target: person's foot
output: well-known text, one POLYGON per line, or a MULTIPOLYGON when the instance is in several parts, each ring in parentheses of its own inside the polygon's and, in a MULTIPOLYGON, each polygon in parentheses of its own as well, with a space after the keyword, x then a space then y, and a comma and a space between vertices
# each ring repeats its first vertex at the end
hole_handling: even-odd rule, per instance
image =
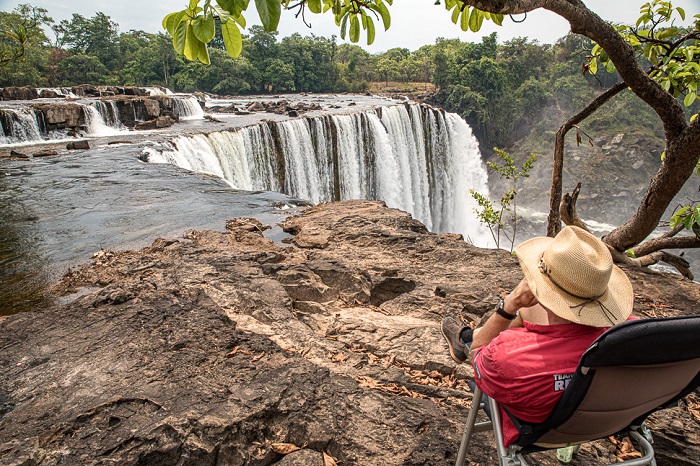
POLYGON ((467 360, 466 347, 461 341, 460 338, 461 331, 466 327, 463 324, 453 317, 448 316, 443 319, 441 326, 441 332, 447 343, 450 351, 451 357, 458 363, 462 363, 467 360))

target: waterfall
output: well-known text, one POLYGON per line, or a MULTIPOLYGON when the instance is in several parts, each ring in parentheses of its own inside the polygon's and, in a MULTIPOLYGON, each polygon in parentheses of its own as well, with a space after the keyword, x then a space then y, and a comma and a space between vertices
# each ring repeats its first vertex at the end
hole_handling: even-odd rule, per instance
POLYGON ((486 245, 489 233, 479 223, 473 211, 476 204, 469 193, 470 188, 488 196, 487 173, 480 156, 477 142, 466 122, 456 114, 444 113, 424 105, 408 104, 360 113, 294 119, 276 123, 270 122, 229 131, 215 132, 207 135, 181 136, 172 140, 168 148, 160 150, 148 148, 145 153, 149 162, 173 164, 185 169, 212 174, 221 177, 236 189, 282 191, 292 196, 319 202, 350 199, 382 199, 388 206, 407 211, 433 231, 461 233, 477 245, 486 245))
POLYGON ((52 91, 56 93, 56 94, 65 98, 69 98, 78 99, 79 96, 72 92, 72 88, 60 87, 54 88, 37 88, 37 90, 41 95, 41 91, 52 91))
POLYGON ((0 124, 2 131, 0 134, 0 144, 14 144, 31 141, 37 141, 42 140, 42 132, 40 122, 36 112, 32 109, 28 107, 18 107, 14 108, 6 108, 0 109, 0 124))
POLYGON ((170 89, 160 86, 156 86, 152 87, 145 87, 144 89, 148 91, 150 96, 163 95, 173 95, 173 93, 170 89))
POLYGON ((89 135, 95 137, 116 135, 127 130, 120 121, 116 102, 112 101, 97 101, 90 105, 83 105, 85 117, 86 128, 89 135))
POLYGON ((191 96, 183 97, 185 96, 173 96, 173 110, 181 120, 188 120, 203 119, 204 115, 204 112, 197 99, 191 96))

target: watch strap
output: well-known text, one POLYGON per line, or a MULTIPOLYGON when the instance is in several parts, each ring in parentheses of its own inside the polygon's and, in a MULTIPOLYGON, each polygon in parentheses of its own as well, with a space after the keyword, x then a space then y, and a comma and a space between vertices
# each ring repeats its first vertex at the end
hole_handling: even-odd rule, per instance
POLYGON ((495 312, 504 318, 511 321, 515 319, 518 315, 518 314, 517 310, 515 314, 511 314, 505 311, 504 307, 504 303, 503 299, 500 299, 495 308, 495 312))

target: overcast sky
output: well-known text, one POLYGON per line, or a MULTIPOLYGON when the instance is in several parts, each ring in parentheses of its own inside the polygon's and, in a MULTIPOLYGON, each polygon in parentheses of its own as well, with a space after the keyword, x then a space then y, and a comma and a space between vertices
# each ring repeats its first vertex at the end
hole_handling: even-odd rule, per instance
MULTIPOLYGON (((458 38, 464 41, 479 41, 483 35, 496 31, 500 42, 519 36, 526 36, 544 43, 553 43, 569 31, 568 23, 552 13, 542 10, 529 13, 523 23, 515 23, 507 16, 501 28, 485 21, 480 33, 463 32, 450 21, 450 16, 444 7, 444 0, 441 5, 434 5, 434 0, 396 0, 390 8, 393 23, 388 31, 383 31, 380 22, 376 22, 377 32, 374 44, 368 48, 362 41, 367 39, 363 35, 359 44, 372 53, 382 52, 395 47, 403 47, 414 50, 423 45, 434 43, 437 37, 458 38)), ((0 11, 10 11, 22 2, 47 9, 54 20, 70 19, 73 13, 79 13, 88 18, 100 11, 111 17, 119 26, 121 32, 135 29, 153 33, 162 31, 161 21, 166 14, 186 7, 188 0, 63 0, 59 2, 52 0, 19 1, 15 0, 0 0, 0 11)), ((303 35, 338 36, 338 44, 343 42, 331 14, 307 15, 307 19, 312 25, 311 29, 307 28, 300 18, 295 18, 293 13, 283 11, 279 26, 280 38, 298 32, 303 35)), ((586 5, 606 20, 631 23, 639 16, 639 7, 644 0, 584 0, 586 5)), ((675 0, 672 5, 684 8, 688 18, 700 12, 700 0, 675 0)), ((251 0, 249 10, 244 13, 249 25, 260 24, 254 9, 255 2, 251 0)))

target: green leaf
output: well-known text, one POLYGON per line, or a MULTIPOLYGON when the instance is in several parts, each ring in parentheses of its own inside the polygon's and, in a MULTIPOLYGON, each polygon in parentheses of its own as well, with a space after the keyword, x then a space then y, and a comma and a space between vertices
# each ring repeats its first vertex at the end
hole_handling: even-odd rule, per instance
POLYGON ((347 28, 347 21, 350 13, 346 13, 342 18, 340 25, 340 30, 341 38, 345 40, 347 28))
POLYGON ((355 43, 359 41, 360 30, 360 26, 359 21, 356 14, 352 14, 350 18, 350 32, 349 37, 351 42, 355 43))
POLYGON ((696 100, 697 96, 698 95, 694 92, 688 92, 683 102, 686 107, 689 107, 696 100))
POLYGON ((231 19, 231 17, 228 11, 219 6, 213 6, 213 8, 216 12, 218 16, 221 23, 225 23, 231 19))
POLYGON ((686 215, 683 220, 684 228, 690 230, 692 227, 693 219, 692 215, 686 215))
POLYGON ((675 213, 672 216, 669 223, 671 228, 674 229, 682 223, 684 222, 686 214, 690 207, 688 206, 684 206, 675 213))
POLYGON ((235 21, 243 28, 247 27, 246 26, 246 21, 242 14, 235 18, 235 21))
POLYGON ((199 1, 200 0, 190 0, 189 3, 189 7, 191 10, 195 10, 197 8, 199 1))
POLYGON ((167 25, 169 21, 173 21, 175 16, 176 16, 181 12, 174 12, 165 16, 162 21, 162 28, 169 31, 169 29, 167 25))
POLYGON ((484 17, 484 13, 476 9, 472 9, 469 19, 469 29, 473 32, 478 32, 481 28, 483 23, 484 17))
POLYGON ((678 28, 674 27, 670 27, 661 31, 657 34, 657 39, 664 39, 675 36, 678 34, 678 28))
POLYGON ((249 4, 249 0, 217 0, 217 3, 224 9, 229 12, 230 16, 235 17, 239 16, 243 11, 247 10, 249 4))
POLYGON ((491 14, 491 19, 496 25, 501 26, 504 18, 504 15, 502 14, 491 14))
POLYGON ((682 20, 685 20, 685 10, 683 8, 679 7, 676 8, 676 9, 680 16, 682 20))
POLYGON ((452 22, 456 25, 459 19, 459 16, 461 12, 459 7, 455 7, 452 13, 451 18, 452 22))
POLYGON ((307 5, 309 9, 312 13, 321 13, 322 8, 321 1, 322 0, 307 0, 307 5))
POLYGON ((367 34, 367 45, 372 45, 375 39, 375 26, 373 20, 370 16, 366 16, 367 34))
POLYGON ((391 17, 388 9, 382 1, 378 1, 376 4, 376 10, 380 15, 382 19, 385 30, 388 30, 391 24, 391 17))
POLYGON ((184 55, 188 60, 192 61, 196 60, 199 56, 199 47, 200 41, 196 37, 193 30, 192 21, 185 22, 186 26, 186 34, 183 51, 184 55))
POLYGON ((181 24, 186 17, 186 13, 183 11, 175 13, 175 16, 168 17, 168 21, 166 25, 166 29, 171 36, 174 37, 176 28, 181 24))
POLYGON ((597 66, 597 60, 596 58, 592 58, 589 64, 589 70, 590 74, 595 75, 597 72, 598 67, 597 66))
POLYGON ((199 45, 199 50, 198 57, 199 61, 206 65, 210 65, 210 59, 207 47, 205 43, 201 42, 199 42, 200 46, 199 45))
POLYGON ((213 17, 210 13, 208 15, 201 17, 196 18, 193 22, 192 26, 195 37, 200 41, 205 44, 212 40, 215 35, 215 22, 213 17))
POLYGON ((257 10, 265 30, 268 32, 276 31, 278 26, 281 13, 281 5, 279 0, 255 0, 257 10))
POLYGON ((462 12, 460 19, 460 26, 461 30, 466 32, 469 28, 469 8, 467 7, 466 6, 462 12))
POLYGON ((185 46, 188 21, 181 21, 176 27, 172 35, 173 39, 172 38, 173 47, 179 55, 183 55, 185 46))
POLYGON ((221 24, 222 34, 227 53, 233 58, 235 58, 239 56, 242 49, 242 38, 239 29, 235 22, 229 21, 229 22, 221 24))

